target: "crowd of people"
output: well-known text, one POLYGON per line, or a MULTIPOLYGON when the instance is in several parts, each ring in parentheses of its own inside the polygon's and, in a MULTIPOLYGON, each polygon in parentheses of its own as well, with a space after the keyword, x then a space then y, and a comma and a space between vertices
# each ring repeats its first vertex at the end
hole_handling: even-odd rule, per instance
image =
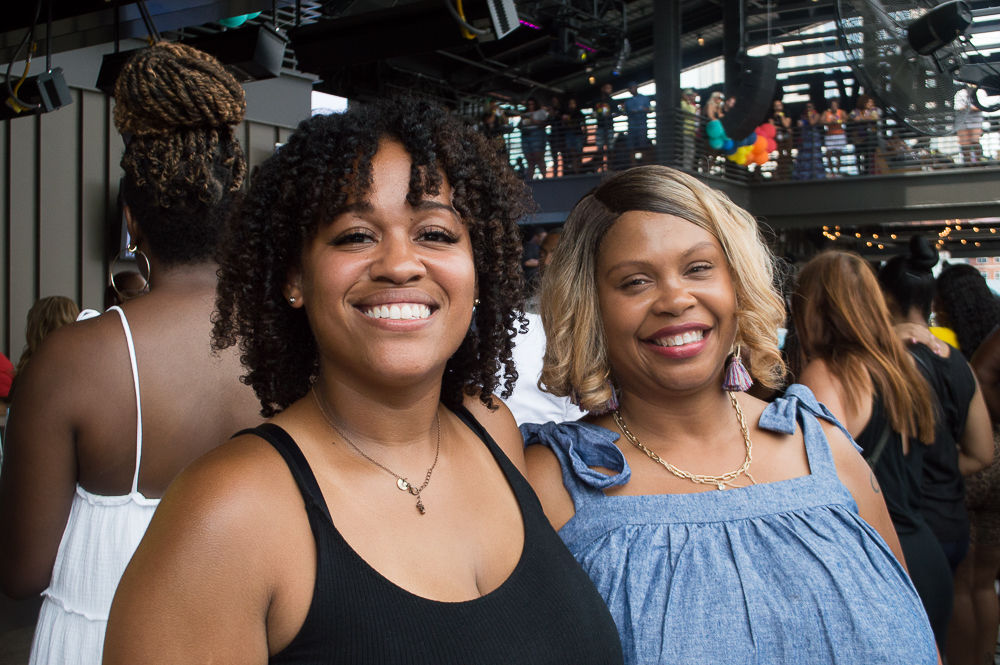
MULTIPOLYGON (((774 125, 776 150, 771 153, 770 178, 804 180, 851 175, 872 175, 956 164, 967 166, 989 163, 990 159, 982 145, 984 115, 971 106, 957 131, 958 153, 949 156, 933 149, 926 137, 922 139, 898 124, 887 124, 873 97, 860 93, 850 110, 843 108, 839 97, 805 102, 796 114, 788 114, 782 100, 774 100, 765 122, 774 125)), ((593 99, 551 97, 546 105, 533 97, 526 100, 515 128, 509 116, 493 100, 477 125, 503 155, 510 155, 513 136, 519 136, 521 153, 514 161, 515 170, 524 180, 620 169, 652 162, 649 122, 652 98, 639 93, 636 83, 629 83, 630 98, 614 99, 612 84, 604 84, 593 99), (615 118, 626 118, 626 132, 615 133, 615 118)), ((725 160, 726 153, 709 147, 706 129, 709 122, 722 119, 733 110, 737 97, 711 91, 701 104, 694 88, 683 89, 680 102, 678 164, 685 170, 731 175, 745 169, 725 160)))
POLYGON ((519 135, 521 154, 514 162, 515 172, 523 179, 543 178, 610 170, 614 168, 636 166, 644 150, 649 151, 648 119, 652 109, 652 98, 639 93, 637 84, 633 81, 628 87, 631 96, 622 100, 612 97, 613 88, 610 83, 604 84, 593 99, 581 100, 573 96, 565 98, 553 95, 545 105, 533 96, 525 100, 523 112, 517 115, 516 127, 496 101, 491 101, 476 127, 491 140, 498 151, 505 156, 509 155, 508 137, 519 135), (627 131, 617 135, 614 126, 615 118, 626 117, 627 131), (593 146, 594 150, 585 152, 585 146, 593 146))
MULTIPOLYGON (((877 268, 849 251, 820 252, 793 274, 773 255, 754 217, 702 182, 675 168, 644 164, 614 174, 580 199, 561 228, 522 228, 531 197, 490 134, 469 127, 436 105, 408 98, 387 99, 304 120, 240 191, 247 168, 234 131, 246 112, 242 89, 220 63, 187 45, 156 44, 129 59, 115 87, 115 125, 125 139, 123 196, 132 252, 147 258, 149 272, 106 312, 77 322, 54 301, 38 306, 38 337, 14 379, 0 479, 0 590, 15 598, 43 595, 31 663, 668 663, 982 663, 993 656, 1000 614, 994 582, 1000 569, 1000 359, 1000 303, 975 268, 955 264, 934 275, 939 256, 918 234, 905 252, 877 268)), ((555 102, 530 109, 519 130, 539 142, 555 102)), ((636 94, 622 112, 644 115, 650 106, 636 94)), ((777 105, 774 121, 790 129, 777 105)))

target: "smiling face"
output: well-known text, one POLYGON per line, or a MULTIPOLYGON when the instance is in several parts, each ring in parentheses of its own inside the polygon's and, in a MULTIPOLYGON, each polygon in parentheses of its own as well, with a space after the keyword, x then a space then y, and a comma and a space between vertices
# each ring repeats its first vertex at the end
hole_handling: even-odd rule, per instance
POLYGON ((736 335, 736 296, 725 255, 719 242, 711 233, 688 221, 668 214, 633 211, 622 215, 609 230, 603 241, 597 263, 597 289, 609 356, 614 375, 623 391, 649 395, 655 393, 691 393, 712 384, 718 390, 723 367, 736 335))
POLYGON ((451 204, 452 190, 445 180, 438 195, 426 198, 415 207, 408 203, 411 157, 399 143, 384 140, 372 162, 373 182, 364 200, 349 197, 346 211, 319 228, 316 237, 304 244, 300 267, 290 271, 284 295, 295 300, 293 307, 304 307, 320 350, 322 370, 399 386, 428 378, 439 381, 447 360, 458 349, 470 325, 476 288, 476 273, 468 230, 451 204))

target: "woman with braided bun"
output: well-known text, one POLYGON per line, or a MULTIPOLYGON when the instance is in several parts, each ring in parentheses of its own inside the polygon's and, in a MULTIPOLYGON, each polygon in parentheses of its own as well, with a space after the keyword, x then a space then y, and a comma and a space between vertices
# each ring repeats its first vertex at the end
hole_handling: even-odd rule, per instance
POLYGON ((125 214, 134 250, 149 258, 149 293, 103 315, 58 329, 38 347, 20 380, 8 422, 4 464, 0 481, 0 583, 5 594, 19 599, 41 593, 45 596, 32 647, 31 663, 101 663, 107 617, 116 586, 168 485, 187 464, 241 428, 260 423, 259 407, 249 387, 241 384, 239 356, 230 350, 215 354, 210 346, 217 266, 213 260, 233 193, 241 186, 247 168, 233 129, 244 117, 243 90, 215 59, 184 45, 158 44, 140 51, 124 66, 116 87, 115 123, 127 143, 122 161, 125 214))

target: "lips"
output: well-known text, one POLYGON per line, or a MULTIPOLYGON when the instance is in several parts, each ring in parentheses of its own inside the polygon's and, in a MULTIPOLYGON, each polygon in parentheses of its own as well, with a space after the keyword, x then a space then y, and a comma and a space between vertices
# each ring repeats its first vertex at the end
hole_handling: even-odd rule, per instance
POLYGON ((712 333, 712 327, 699 323, 689 323, 663 328, 644 340, 650 349, 657 354, 666 357, 676 359, 690 358, 699 354, 706 346, 706 338, 712 333))
POLYGON ((677 335, 657 338, 650 340, 651 343, 661 347, 678 347, 700 341, 704 338, 704 330, 696 330, 691 332, 686 332, 677 335))
POLYGON ((391 303, 393 304, 376 305, 369 307, 360 307, 366 316, 377 319, 408 320, 413 319, 425 319, 429 317, 432 312, 431 308, 426 305, 419 303, 391 303))

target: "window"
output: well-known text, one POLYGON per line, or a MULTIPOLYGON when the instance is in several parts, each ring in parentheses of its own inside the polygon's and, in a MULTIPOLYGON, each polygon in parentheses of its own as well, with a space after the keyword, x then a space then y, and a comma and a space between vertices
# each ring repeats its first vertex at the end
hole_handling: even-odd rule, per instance
POLYGON ((984 279, 989 279, 989 277, 987 271, 980 271, 984 279))
POLYGON ((996 270, 998 271, 994 271, 993 279, 998 280, 1000 280, 1000 270, 996 270))
POLYGON ((984 264, 988 262, 988 258, 984 257, 980 257, 976 258, 976 263, 979 264, 984 264))
POLYGON ((993 261, 996 263, 1000 263, 1000 257, 993 257, 993 261))

